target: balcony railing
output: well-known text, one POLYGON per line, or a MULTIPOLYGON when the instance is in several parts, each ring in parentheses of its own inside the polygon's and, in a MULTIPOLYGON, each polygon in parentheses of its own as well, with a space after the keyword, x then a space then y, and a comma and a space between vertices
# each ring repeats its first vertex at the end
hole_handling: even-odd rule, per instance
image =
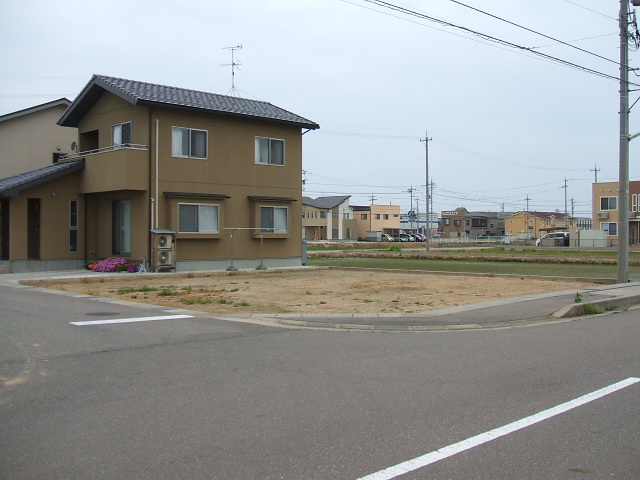
POLYGON ((80 152, 76 152, 62 155, 59 161, 72 160, 88 156, 106 153, 109 152, 126 149, 131 150, 146 150, 149 148, 145 145, 135 144, 120 144, 107 147, 80 152))

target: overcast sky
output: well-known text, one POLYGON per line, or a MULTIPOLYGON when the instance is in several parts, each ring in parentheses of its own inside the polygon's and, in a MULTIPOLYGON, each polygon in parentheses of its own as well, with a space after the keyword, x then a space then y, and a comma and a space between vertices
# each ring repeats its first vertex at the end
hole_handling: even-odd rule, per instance
MULTIPOLYGON (((420 141, 428 130, 429 178, 435 183, 433 205, 436 212, 463 206, 470 210, 524 210, 529 196, 529 210, 565 211, 565 177, 569 214, 573 197, 575 215, 591 215, 591 186, 597 164, 599 181, 618 181, 619 82, 559 64, 523 50, 506 47, 454 28, 377 6, 364 0, 217 0, 172 2, 161 0, 90 2, 83 0, 24 0, 20 2, 0 2, 0 46, 3 56, 0 75, 0 115, 65 96, 73 100, 94 73, 224 94, 231 92, 231 62, 230 47, 239 45, 235 83, 240 96, 267 101, 321 124, 321 129, 304 135, 303 167, 306 172, 305 196, 352 195, 351 204, 394 204, 409 210, 413 188, 413 208, 424 212, 426 143, 420 141)), ((553 38, 547 38, 495 19, 449 0, 401 0, 389 2, 617 78, 619 54, 618 16, 619 2, 608 0, 540 0, 532 1, 466 0, 462 3, 553 38), (570 43, 586 52, 560 44, 555 39, 570 43)), ((631 180, 640 180, 638 161, 640 139, 631 143, 631 180)), ((631 113, 630 132, 640 130, 635 109, 631 113)), ((630 52, 631 67, 640 67, 640 52, 630 52)))

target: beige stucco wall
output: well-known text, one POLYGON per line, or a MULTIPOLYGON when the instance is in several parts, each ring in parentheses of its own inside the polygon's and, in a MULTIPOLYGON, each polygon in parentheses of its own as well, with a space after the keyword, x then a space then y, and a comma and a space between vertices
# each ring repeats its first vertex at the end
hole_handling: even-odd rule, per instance
POLYGON ((354 217, 357 227, 356 238, 363 238, 367 236, 367 232, 372 231, 378 231, 385 232, 389 230, 398 230, 400 227, 400 206, 396 205, 372 205, 370 211, 354 211, 354 217), (367 219, 362 219, 363 214, 367 214, 367 219), (376 215, 380 215, 380 219, 375 219, 376 215), (384 215, 388 215, 388 219, 385 220, 384 215))
POLYGON ((10 198, 10 260, 26 260, 28 256, 28 239, 27 212, 28 198, 39 198, 41 202, 40 219, 40 260, 83 259, 84 249, 83 228, 84 210, 83 199, 77 192, 78 177, 81 173, 77 172, 36 187, 22 191, 19 197, 10 198), (71 200, 78 200, 78 252, 69 252, 69 206, 71 200))
POLYGON ((52 164, 53 158, 53 153, 69 153, 72 142, 77 142, 77 129, 59 126, 56 124, 66 108, 61 104, 53 107, 8 119, 0 122, 0 150, 2 154, 0 158, 0 179, 52 164))

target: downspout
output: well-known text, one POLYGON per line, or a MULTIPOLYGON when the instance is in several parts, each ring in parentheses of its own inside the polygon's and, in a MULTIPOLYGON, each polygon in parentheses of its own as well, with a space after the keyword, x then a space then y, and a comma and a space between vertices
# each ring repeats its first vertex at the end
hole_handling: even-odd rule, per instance
POLYGON ((152 118, 155 108, 150 108, 149 111, 148 137, 149 155, 149 172, 148 185, 149 207, 150 208, 149 215, 150 215, 149 220, 150 229, 147 234, 148 235, 147 248, 147 258, 145 263, 150 262, 152 245, 152 237, 151 230, 154 229, 154 218, 155 200, 152 195, 153 191, 152 187, 153 183, 152 175, 153 171, 152 167, 153 163, 153 155, 151 148, 153 137, 152 118))
POLYGON ((155 142, 156 140, 155 149, 155 201, 155 228, 159 228, 159 216, 158 212, 159 208, 158 204, 159 186, 159 181, 158 177, 159 171, 159 156, 158 152, 159 140, 159 121, 156 117, 155 123, 156 127, 156 135, 155 142))

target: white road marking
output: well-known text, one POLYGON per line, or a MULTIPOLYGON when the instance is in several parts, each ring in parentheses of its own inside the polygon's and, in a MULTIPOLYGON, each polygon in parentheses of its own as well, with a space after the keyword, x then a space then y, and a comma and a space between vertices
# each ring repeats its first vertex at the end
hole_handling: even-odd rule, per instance
POLYGON ((111 324, 128 323, 143 322, 154 321, 171 320, 189 318, 194 318, 190 315, 171 315, 169 316, 141 317, 137 318, 114 319, 106 320, 86 321, 72 322, 68 322, 72 325, 78 326, 111 324))
POLYGON ((442 448, 419 457, 404 462, 372 474, 360 478, 357 480, 389 480, 434 463, 449 457, 535 424, 593 401, 639 382, 640 378, 632 377, 551 408, 525 418, 442 448))

